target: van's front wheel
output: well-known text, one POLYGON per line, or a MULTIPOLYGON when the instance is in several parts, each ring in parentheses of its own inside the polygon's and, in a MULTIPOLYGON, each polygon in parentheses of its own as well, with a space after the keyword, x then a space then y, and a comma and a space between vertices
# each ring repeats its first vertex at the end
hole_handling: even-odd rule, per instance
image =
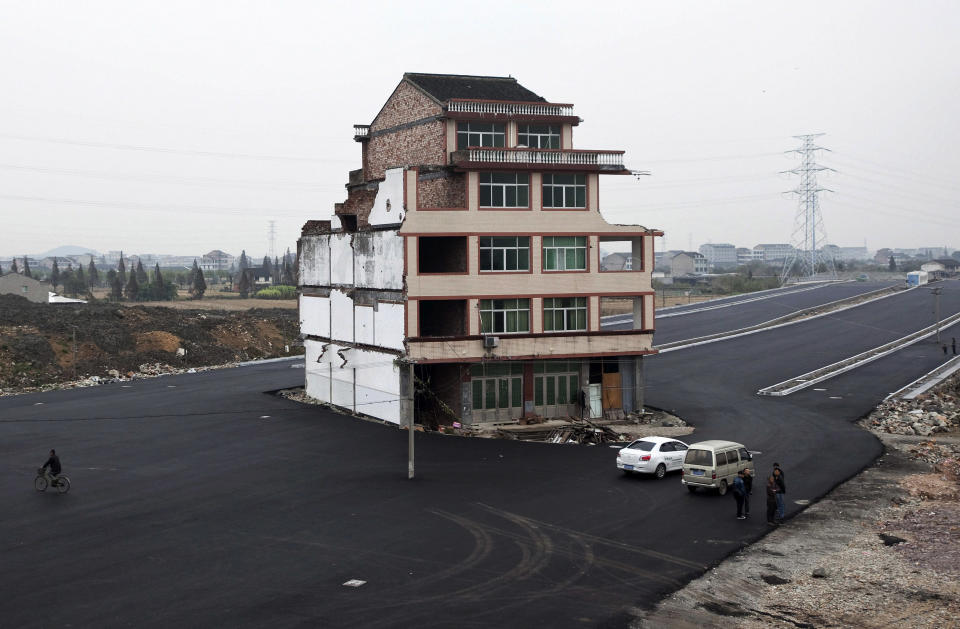
POLYGON ((726 494, 727 490, 727 484, 725 480, 722 480, 720 484, 718 489, 718 493, 722 496, 726 494))

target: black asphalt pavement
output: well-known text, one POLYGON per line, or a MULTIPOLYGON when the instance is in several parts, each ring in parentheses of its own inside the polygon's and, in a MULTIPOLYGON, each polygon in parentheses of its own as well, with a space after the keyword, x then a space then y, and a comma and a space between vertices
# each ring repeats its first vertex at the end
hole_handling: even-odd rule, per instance
MULTIPOLYGON (((417 433, 417 479, 406 479, 406 432, 292 402, 263 392, 302 384, 303 370, 283 362, 75 390, 0 398, 0 594, 0 627, 538 627, 626 626, 629 606, 649 605, 766 531, 758 491, 751 520, 736 521, 733 498, 684 491, 676 474, 661 481, 619 475, 611 448, 474 439, 417 433), (33 474, 51 447, 57 447, 74 488, 65 496, 33 491, 33 474), (352 578, 367 582, 356 588, 342 585, 352 578)), ((793 501, 815 499, 868 464, 881 452, 879 442, 852 424, 887 393, 919 376, 936 360, 929 356, 881 360, 812 389, 782 398, 758 397, 755 390, 925 326, 930 297, 914 291, 841 313, 748 336, 663 354, 647 361, 648 404, 676 411, 698 427, 694 439, 734 438, 760 452, 755 463, 764 474, 777 459, 785 466, 791 514, 800 508, 793 501)), ((960 309, 957 282, 944 287, 943 317, 960 309)))

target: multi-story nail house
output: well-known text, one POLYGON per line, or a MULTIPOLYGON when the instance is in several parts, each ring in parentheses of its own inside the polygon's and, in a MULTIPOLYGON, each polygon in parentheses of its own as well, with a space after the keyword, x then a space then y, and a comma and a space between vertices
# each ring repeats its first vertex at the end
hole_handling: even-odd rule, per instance
POLYGON ((606 175, 629 175, 620 150, 574 149, 574 130, 581 122, 569 104, 548 102, 511 78, 407 73, 370 124, 355 126, 354 138, 362 147, 362 168, 349 173, 346 202, 336 205, 334 219, 307 222, 299 242, 301 327, 306 346, 306 390, 314 398, 398 424, 414 412, 465 423, 518 420, 523 417, 598 416, 610 411, 635 411, 642 402, 642 356, 654 353, 653 237, 662 233, 637 225, 611 225, 602 218, 599 178, 606 175), (405 393, 410 372, 416 372, 416 401, 411 408, 405 393), (599 262, 614 251, 631 259, 612 268, 599 262))

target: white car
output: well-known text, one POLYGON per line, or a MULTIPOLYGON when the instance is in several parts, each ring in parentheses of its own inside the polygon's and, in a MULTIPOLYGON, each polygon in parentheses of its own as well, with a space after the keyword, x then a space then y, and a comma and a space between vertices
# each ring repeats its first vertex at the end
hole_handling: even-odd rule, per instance
POLYGON ((625 474, 638 473, 649 473, 654 474, 656 478, 663 478, 667 471, 682 470, 688 445, 673 438, 650 436, 635 441, 618 451, 616 462, 617 468, 622 470, 625 474))

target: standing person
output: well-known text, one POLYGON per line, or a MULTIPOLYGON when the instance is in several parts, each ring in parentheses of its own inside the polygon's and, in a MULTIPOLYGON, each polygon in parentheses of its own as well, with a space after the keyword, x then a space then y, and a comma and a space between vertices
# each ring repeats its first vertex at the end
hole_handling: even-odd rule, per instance
POLYGON ((744 499, 746 491, 743 479, 743 472, 741 469, 733 482, 732 489, 737 505, 737 519, 741 520, 745 519, 743 512, 744 499))
POLYGON ((745 468, 743 471, 743 480, 745 488, 744 501, 744 515, 749 518, 750 512, 750 497, 752 494, 752 489, 753 477, 749 468, 745 468))
POLYGON ((782 522, 785 514, 785 479, 784 474, 778 463, 774 463, 773 475, 777 488, 776 498, 777 510, 777 519, 782 522))
POLYGON ((766 505, 767 525, 776 525, 777 523, 775 519, 777 508, 778 487, 776 483, 775 477, 772 475, 768 477, 766 485, 766 505))

